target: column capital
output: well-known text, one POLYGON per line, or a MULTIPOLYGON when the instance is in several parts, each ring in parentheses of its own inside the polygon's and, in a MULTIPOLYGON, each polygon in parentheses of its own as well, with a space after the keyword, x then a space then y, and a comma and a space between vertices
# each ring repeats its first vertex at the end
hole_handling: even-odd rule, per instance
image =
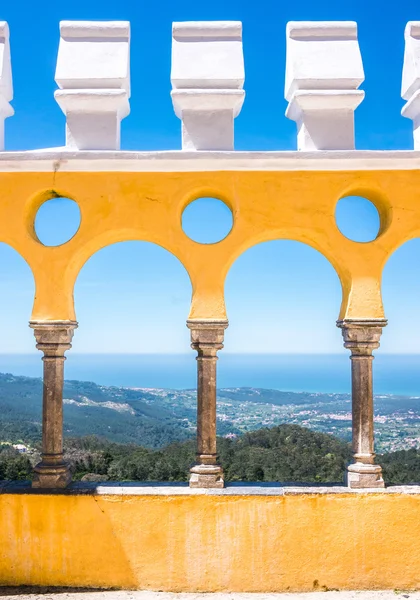
POLYGON ((216 352, 223 348, 224 335, 224 331, 228 326, 228 320, 195 320, 191 319, 187 321, 187 326, 191 331, 191 347, 195 350, 205 352, 206 350, 210 352, 216 352))
POLYGON ((380 344, 380 339, 383 327, 387 325, 387 319, 345 319, 337 321, 337 326, 342 329, 342 334, 344 342, 344 347, 352 351, 352 354, 362 354, 371 355, 373 350, 379 348, 380 344))
POLYGON ((34 334, 37 343, 36 347, 43 352, 45 357, 63 357, 65 352, 71 348, 71 342, 73 337, 74 331, 78 326, 77 321, 30 321, 29 326, 34 330, 34 334))

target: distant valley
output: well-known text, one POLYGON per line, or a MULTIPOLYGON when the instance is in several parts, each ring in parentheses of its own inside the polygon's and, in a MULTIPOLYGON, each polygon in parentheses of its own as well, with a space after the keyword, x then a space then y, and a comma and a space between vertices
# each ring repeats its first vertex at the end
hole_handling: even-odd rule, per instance
MULTIPOLYGON (((132 443, 151 448, 160 448, 174 441, 182 441, 195 436, 196 390, 185 390, 111 387, 101 386, 90 382, 66 381, 64 392, 64 429, 66 437, 78 437, 94 434, 119 443, 132 443)), ((225 388, 218 391, 218 435, 229 438, 233 438, 243 433, 281 424, 296 424, 316 431, 331 434, 346 441, 351 440, 351 402, 348 394, 299 393, 257 388, 225 388)), ((41 435, 42 383, 40 379, 0 373, 0 442, 39 442, 41 435)), ((376 446, 377 452, 388 452, 420 446, 420 398, 389 395, 383 395, 375 397, 375 426, 376 446)))

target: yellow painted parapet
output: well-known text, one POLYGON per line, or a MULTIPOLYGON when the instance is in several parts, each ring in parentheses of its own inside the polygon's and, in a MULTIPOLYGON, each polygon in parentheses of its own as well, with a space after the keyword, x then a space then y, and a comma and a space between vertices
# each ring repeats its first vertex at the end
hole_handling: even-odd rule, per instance
POLYGON ((245 592, 306 591, 328 589, 411 589, 420 587, 420 493, 415 493, 395 492, 367 493, 327 490, 323 493, 311 492, 264 491, 232 494, 232 489, 218 494, 195 494, 188 490, 153 488, 139 494, 125 495, 121 490, 114 495, 47 495, 0 493, 0 585, 78 586, 191 592, 232 591, 245 592))
POLYGON ((416 152, 352 152, 318 153, 195 153, 117 153, 109 159, 105 153, 54 154, 54 158, 8 153, 0 157, 0 240, 9 244, 19 252, 32 268, 36 289, 32 320, 75 320, 73 290, 78 275, 85 262, 96 252, 107 245, 128 240, 145 240, 164 247, 179 259, 189 274, 193 291, 190 319, 225 319, 224 284, 227 273, 237 258, 249 248, 261 242, 278 239, 292 239, 308 244, 323 254, 336 270, 342 284, 343 298, 339 319, 380 319, 384 317, 381 295, 381 276, 383 268, 390 255, 402 244, 420 234, 420 155, 416 152), (232 209, 234 223, 232 230, 224 240, 215 244, 198 244, 186 236, 181 227, 182 211, 192 200, 205 196, 217 197, 232 209), (34 232, 35 214, 42 203, 56 195, 76 200, 81 212, 81 223, 78 233, 68 242, 58 247, 44 247, 34 232), (347 195, 362 195, 374 203, 380 214, 381 228, 378 237, 370 243, 355 243, 342 235, 336 224, 334 214, 337 201, 347 195))

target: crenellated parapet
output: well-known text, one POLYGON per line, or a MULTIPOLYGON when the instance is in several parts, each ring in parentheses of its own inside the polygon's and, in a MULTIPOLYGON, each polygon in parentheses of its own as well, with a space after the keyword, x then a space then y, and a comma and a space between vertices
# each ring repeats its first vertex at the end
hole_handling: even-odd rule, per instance
MULTIPOLYGON (((356 22, 348 21, 292 22, 286 25, 285 97, 288 102, 286 117, 297 123, 297 150, 302 151, 351 150, 355 148, 354 112, 366 95, 360 88, 365 78, 356 22)), ((120 150, 120 123, 130 112, 130 23, 125 21, 61 21, 60 34, 55 80, 59 88, 53 95, 66 117, 66 150, 120 150)), ((171 97, 175 113, 181 120, 181 146, 184 151, 232 151, 234 147, 234 120, 239 114, 245 100, 245 68, 242 37, 242 23, 235 21, 174 22, 172 29, 171 97)), ((402 74, 402 96, 406 101, 401 115, 413 120, 413 141, 415 150, 420 148, 420 20, 407 23, 405 31, 405 50, 402 74)), ((15 113, 10 103, 13 97, 8 24, 0 21, 0 151, 4 146, 4 120, 15 113)))

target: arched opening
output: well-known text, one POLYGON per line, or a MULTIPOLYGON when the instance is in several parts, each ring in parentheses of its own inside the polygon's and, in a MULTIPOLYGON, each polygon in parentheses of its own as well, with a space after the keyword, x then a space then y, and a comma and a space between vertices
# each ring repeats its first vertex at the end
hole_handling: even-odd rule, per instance
POLYGON ((385 314, 389 324, 383 331, 380 351, 376 352, 375 369, 375 432, 377 452, 385 454, 381 459, 384 470, 384 476, 389 483, 411 483, 420 480, 420 324, 418 316, 418 309, 420 297, 420 273, 418 263, 418 258, 420 251, 420 239, 415 239, 405 243, 390 257, 385 266, 382 278, 382 292, 385 314))
POLYGON ((28 325, 31 315, 34 296, 34 281, 31 269, 19 253, 5 243, 0 243, 0 318, 2 334, 0 340, 0 479, 28 479, 33 465, 38 460, 38 450, 42 435, 42 364, 40 353, 36 350, 33 332, 28 325))
MULTIPOLYGON (((191 299, 191 285, 187 272, 177 258, 156 244, 135 241, 112 244, 95 253, 82 268, 78 276, 74 293, 75 305, 79 328, 74 338, 73 347, 76 353, 127 355, 182 355, 187 353, 189 348, 189 337, 186 325, 191 299)), ((145 387, 158 386, 150 371, 145 371, 145 387)), ((171 378, 169 387, 183 387, 182 383, 171 378)), ((114 379, 114 384, 125 385, 122 379, 114 379)), ((109 374, 105 372, 105 384, 109 383, 109 374)), ((126 383, 134 386, 134 381, 129 378, 126 383)))
MULTIPOLYGON (((67 439, 94 434, 113 443, 126 444, 132 443, 155 450, 175 441, 182 441, 195 436, 196 403, 196 366, 186 323, 191 302, 191 285, 187 272, 177 258, 164 249, 152 243, 131 241, 105 247, 90 258, 80 272, 75 287, 75 307, 79 326, 73 338, 73 348, 67 357, 64 393, 64 434, 67 439)), ((77 470, 76 478, 85 471, 89 475, 89 463, 95 451, 90 441, 71 443, 73 451, 81 443, 87 445, 83 452, 91 458, 77 470)), ((123 478, 130 478, 133 471, 122 471, 113 464, 111 472, 123 478)), ((144 456, 140 453, 136 460, 144 463, 144 456)), ((144 469, 139 467, 135 472, 144 473, 144 469)))
POLYGON ((325 257, 311 247, 295 241, 278 240, 260 244, 250 249, 237 259, 226 278, 225 294, 229 323, 225 338, 225 349, 220 353, 218 385, 218 418, 233 422, 230 437, 241 435, 243 459, 239 461, 233 477, 248 478, 252 472, 259 480, 334 481, 343 477, 345 461, 349 456, 348 442, 351 438, 350 368, 347 351, 343 348, 341 333, 336 324, 342 296, 340 281, 334 269, 325 257), (272 461, 275 454, 278 465, 274 468, 272 461), (285 467, 289 460, 295 467, 285 467), (264 433, 265 428, 275 428, 264 433), (239 469, 241 463, 247 466, 239 469))

